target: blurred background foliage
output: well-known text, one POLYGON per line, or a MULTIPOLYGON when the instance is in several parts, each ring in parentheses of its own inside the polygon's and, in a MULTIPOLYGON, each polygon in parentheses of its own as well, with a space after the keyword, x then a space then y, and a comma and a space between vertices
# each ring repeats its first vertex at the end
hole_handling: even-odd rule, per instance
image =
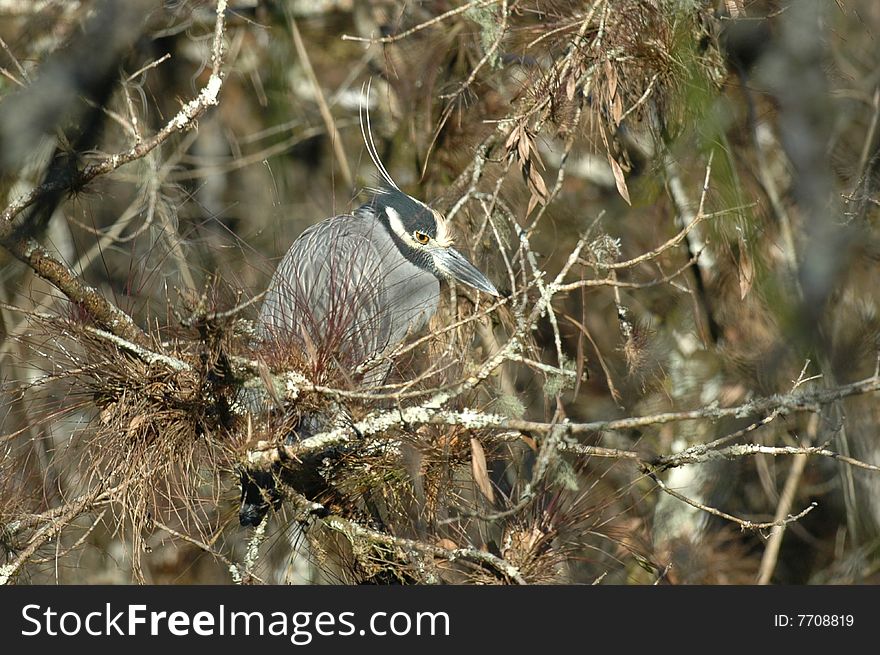
MULTIPOLYGON (((358 206, 377 179, 357 126, 364 81, 371 80, 370 111, 379 153, 402 189, 453 216, 460 246, 502 288, 509 277, 477 196, 460 203, 472 185, 513 218, 498 238, 516 243, 513 221, 528 232, 541 269, 552 280, 584 234, 589 237, 577 276, 614 283, 583 286, 555 299, 565 362, 557 362, 552 325, 545 319, 535 331, 532 358, 587 374, 579 383, 527 366, 509 369, 480 400, 486 410, 537 421, 552 420, 558 394, 571 421, 589 421, 736 404, 809 386, 830 388, 876 375, 880 337, 880 207, 877 122, 880 115, 880 6, 873 0, 637 0, 472 2, 376 0, 230 0, 225 78, 218 106, 152 153, 19 218, 23 228, 143 325, 165 330, 207 300, 212 308, 228 308, 264 290, 276 262, 303 228, 358 206), (697 215, 711 162, 700 222, 660 255, 620 270, 602 266, 654 251, 683 230, 697 215), (526 150, 510 156, 504 143, 519 128, 526 150)), ((788 526, 777 555, 767 556, 769 531, 751 531, 659 492, 652 479, 615 460, 567 460, 571 495, 536 508, 507 542, 532 539, 548 514, 555 516, 554 561, 535 569, 534 581, 722 583, 845 583, 878 581, 880 477, 824 458, 756 456, 689 464, 663 474, 667 485, 702 503, 754 522, 774 521, 785 493, 792 515, 816 501, 815 510, 788 526)), ((159 130, 208 80, 215 3, 187 0, 136 3, 0 0, 0 131, 4 204, 36 185, 159 130)), ((3 384, 0 526, 59 507, 91 475, 70 444, 97 419, 87 391, 21 391, 58 361, 58 340, 9 307, 64 316, 75 312, 57 290, 5 253, 0 253, 0 380, 3 384)), ((26 572, 33 582, 229 582, 228 567, 199 544, 240 559, 249 536, 236 522, 236 480, 226 464, 202 477, 188 492, 201 497, 196 509, 149 508, 166 530, 145 522, 140 555, 131 555, 131 527, 112 504, 74 523, 26 572)), ((805 412, 782 412, 745 441, 772 446, 818 445, 880 465, 877 397, 869 392, 805 412)), ((585 442, 658 456, 717 439, 755 423, 751 415, 660 424, 592 435, 585 442)), ((295 556, 298 528, 277 521, 257 572, 268 581, 333 580, 295 556)), ((3 542, 10 558, 22 547, 12 532, 3 542)))

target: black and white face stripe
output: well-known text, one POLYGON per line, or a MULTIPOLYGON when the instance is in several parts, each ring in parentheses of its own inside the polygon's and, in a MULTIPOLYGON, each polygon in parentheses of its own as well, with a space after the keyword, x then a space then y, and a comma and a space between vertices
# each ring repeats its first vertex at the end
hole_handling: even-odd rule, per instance
POLYGON ((388 231, 404 258, 440 278, 459 281, 497 297, 499 292, 485 276, 452 247, 452 241, 447 224, 440 214, 432 210, 428 206, 396 189, 378 192, 368 206, 370 211, 388 231))
POLYGON ((416 231, 435 239, 438 231, 438 224, 437 217, 433 211, 423 203, 402 192, 393 190, 384 190, 375 196, 374 200, 376 213, 386 218, 390 227, 398 237, 410 243, 416 231))
POLYGON ((384 214, 393 233, 408 246, 417 250, 422 244, 415 238, 415 234, 427 234, 427 229, 420 231, 409 232, 400 215, 395 208, 389 206, 384 209, 384 214))

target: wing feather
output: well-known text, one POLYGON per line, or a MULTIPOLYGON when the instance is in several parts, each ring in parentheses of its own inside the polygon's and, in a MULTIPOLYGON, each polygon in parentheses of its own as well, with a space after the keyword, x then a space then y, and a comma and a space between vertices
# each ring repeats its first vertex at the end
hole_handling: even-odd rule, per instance
POLYGON ((386 346, 391 333, 391 321, 387 311, 387 299, 382 286, 383 259, 388 255, 378 246, 372 230, 384 229, 375 222, 350 215, 341 215, 330 218, 307 229, 293 244, 280 263, 270 283, 260 315, 261 336, 278 341, 291 341, 302 346, 311 342, 316 350, 337 356, 340 362, 355 365, 386 346))

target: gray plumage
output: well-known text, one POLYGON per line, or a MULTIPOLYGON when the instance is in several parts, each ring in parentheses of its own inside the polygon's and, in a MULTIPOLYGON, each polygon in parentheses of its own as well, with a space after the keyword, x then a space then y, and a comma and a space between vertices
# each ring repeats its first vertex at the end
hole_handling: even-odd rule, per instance
POLYGON ((351 215, 335 216, 309 228, 295 241, 280 263, 269 286, 259 317, 259 336, 281 344, 302 348, 314 358, 329 358, 350 372, 362 363, 399 343, 409 334, 423 329, 437 309, 439 298, 439 280, 434 274, 418 266, 403 256, 388 232, 369 211, 363 210, 351 215))
MULTIPOLYGON (((341 367, 348 375, 365 362, 382 354, 427 325, 438 307, 441 278, 456 278, 496 295, 494 287, 452 247, 443 218, 423 204, 396 189, 377 191, 371 201, 350 214, 335 216, 310 227, 297 238, 280 263, 271 280, 258 320, 258 334, 261 339, 282 348, 299 348, 310 362, 341 367)), ((387 363, 375 369, 363 381, 381 382, 388 369, 387 363)))

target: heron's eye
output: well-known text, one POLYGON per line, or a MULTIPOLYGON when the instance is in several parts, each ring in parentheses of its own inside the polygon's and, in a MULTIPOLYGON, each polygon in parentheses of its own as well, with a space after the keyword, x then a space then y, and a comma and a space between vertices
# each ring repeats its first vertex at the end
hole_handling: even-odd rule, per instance
POLYGON ((428 235, 424 233, 419 231, 414 231, 414 237, 417 242, 423 245, 427 245, 430 239, 428 235))

